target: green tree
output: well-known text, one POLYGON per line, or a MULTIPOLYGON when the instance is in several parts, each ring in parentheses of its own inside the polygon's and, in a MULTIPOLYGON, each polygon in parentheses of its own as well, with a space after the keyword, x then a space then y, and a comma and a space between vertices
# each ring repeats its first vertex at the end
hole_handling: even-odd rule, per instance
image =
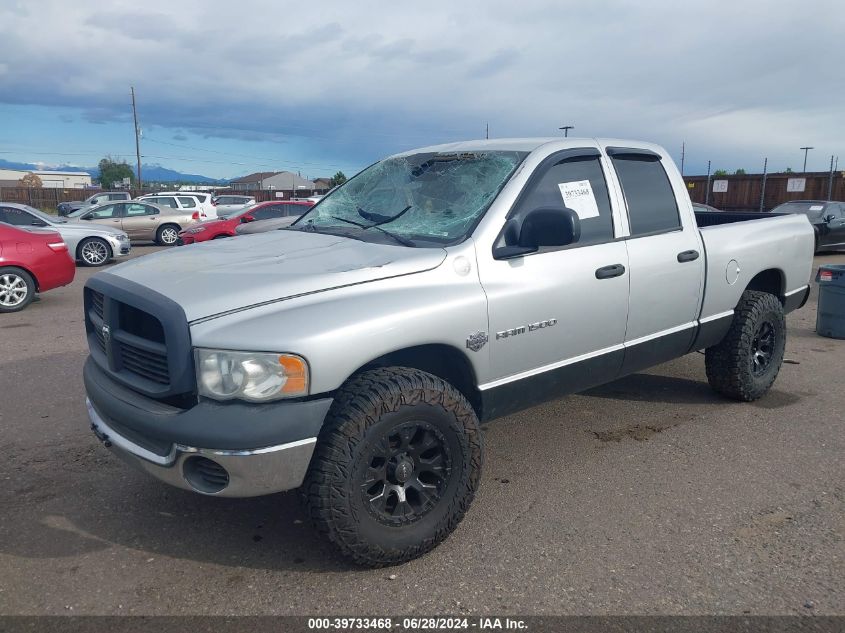
POLYGON ((720 170, 716 170, 713 172, 713 176, 725 176, 727 175, 727 171, 722 169, 718 169, 720 170))
POLYGON ((345 175, 342 171, 338 171, 330 180, 331 187, 334 187, 343 184, 347 181, 347 177, 345 175))
POLYGON ((134 185, 135 181, 131 167, 125 161, 117 162, 111 156, 107 156, 99 162, 99 181, 102 188, 107 189, 113 188, 116 184, 121 184, 124 178, 130 178, 130 182, 134 185))
POLYGON ((736 175, 746 175, 746 170, 742 169, 744 168, 739 168, 733 173, 736 175))
POLYGON ((793 173, 793 171, 791 167, 787 167, 785 170, 785 173, 793 173))

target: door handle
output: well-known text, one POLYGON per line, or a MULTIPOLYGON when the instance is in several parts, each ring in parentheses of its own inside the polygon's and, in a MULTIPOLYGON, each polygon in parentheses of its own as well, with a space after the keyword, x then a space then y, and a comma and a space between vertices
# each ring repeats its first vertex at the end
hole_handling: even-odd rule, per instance
POLYGON ((681 252, 677 256, 677 262, 682 263, 696 260, 699 256, 699 252, 695 250, 690 250, 681 252))
POLYGON ((595 277, 598 279, 606 279, 620 276, 625 273, 625 267, 619 263, 614 265, 605 266, 595 270, 595 277))

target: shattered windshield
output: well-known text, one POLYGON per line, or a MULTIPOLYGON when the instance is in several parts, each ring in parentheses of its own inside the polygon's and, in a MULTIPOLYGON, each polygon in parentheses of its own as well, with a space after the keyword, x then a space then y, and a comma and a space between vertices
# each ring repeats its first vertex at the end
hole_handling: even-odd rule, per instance
POLYGON ((328 195, 292 226, 291 230, 315 231, 346 235, 358 239, 414 246, 442 245, 462 241, 474 227, 527 153, 511 151, 478 151, 474 152, 442 153, 430 152, 387 159, 371 166, 328 195))

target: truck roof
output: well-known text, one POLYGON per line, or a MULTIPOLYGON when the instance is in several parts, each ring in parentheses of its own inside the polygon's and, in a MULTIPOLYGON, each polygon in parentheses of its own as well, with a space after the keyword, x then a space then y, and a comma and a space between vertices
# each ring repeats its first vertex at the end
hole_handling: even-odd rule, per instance
POLYGON ((425 152, 450 152, 473 151, 517 151, 530 152, 546 144, 554 143, 563 146, 579 147, 587 143, 592 147, 595 143, 647 149, 655 149, 656 145, 633 140, 575 137, 531 137, 521 138, 482 139, 462 141, 418 148, 395 154, 394 156, 405 156, 425 152))

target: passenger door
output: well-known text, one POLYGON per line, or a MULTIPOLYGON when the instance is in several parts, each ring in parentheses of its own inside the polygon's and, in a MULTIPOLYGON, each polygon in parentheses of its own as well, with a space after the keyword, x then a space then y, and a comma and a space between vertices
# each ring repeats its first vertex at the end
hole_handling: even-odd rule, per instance
MULTIPOLYGON (((577 242, 565 247, 542 247, 538 252, 510 259, 496 260, 490 251, 478 253, 479 276, 488 300, 491 381, 481 386, 485 402, 485 415, 496 416, 561 394, 579 391, 613 379, 621 368, 628 304, 628 258, 624 242, 615 239, 620 229, 618 212, 614 212, 599 150, 586 148, 559 152, 549 157, 535 170, 508 216, 510 225, 521 224, 521 219, 531 210, 541 207, 565 208, 564 193, 576 184, 589 191, 591 203, 579 211, 581 234, 577 242)), ((503 239, 510 245, 504 230, 497 244, 503 239)))
POLYGON ((686 191, 676 192, 665 169, 661 156, 647 150, 623 148, 607 148, 621 186, 628 214, 630 235, 626 242, 630 269, 630 294, 625 342, 625 359, 622 372, 627 374, 688 353, 693 341, 702 297, 705 260, 698 227, 688 212, 683 215, 689 219, 684 225, 677 201, 686 191))
POLYGON ((105 225, 120 229, 122 221, 121 218, 121 204, 108 204, 96 208, 80 216, 81 221, 105 225))
POLYGON ((132 240, 154 240, 158 226, 160 222, 160 212, 156 207, 146 204, 129 202, 122 205, 123 211, 122 228, 132 240))

